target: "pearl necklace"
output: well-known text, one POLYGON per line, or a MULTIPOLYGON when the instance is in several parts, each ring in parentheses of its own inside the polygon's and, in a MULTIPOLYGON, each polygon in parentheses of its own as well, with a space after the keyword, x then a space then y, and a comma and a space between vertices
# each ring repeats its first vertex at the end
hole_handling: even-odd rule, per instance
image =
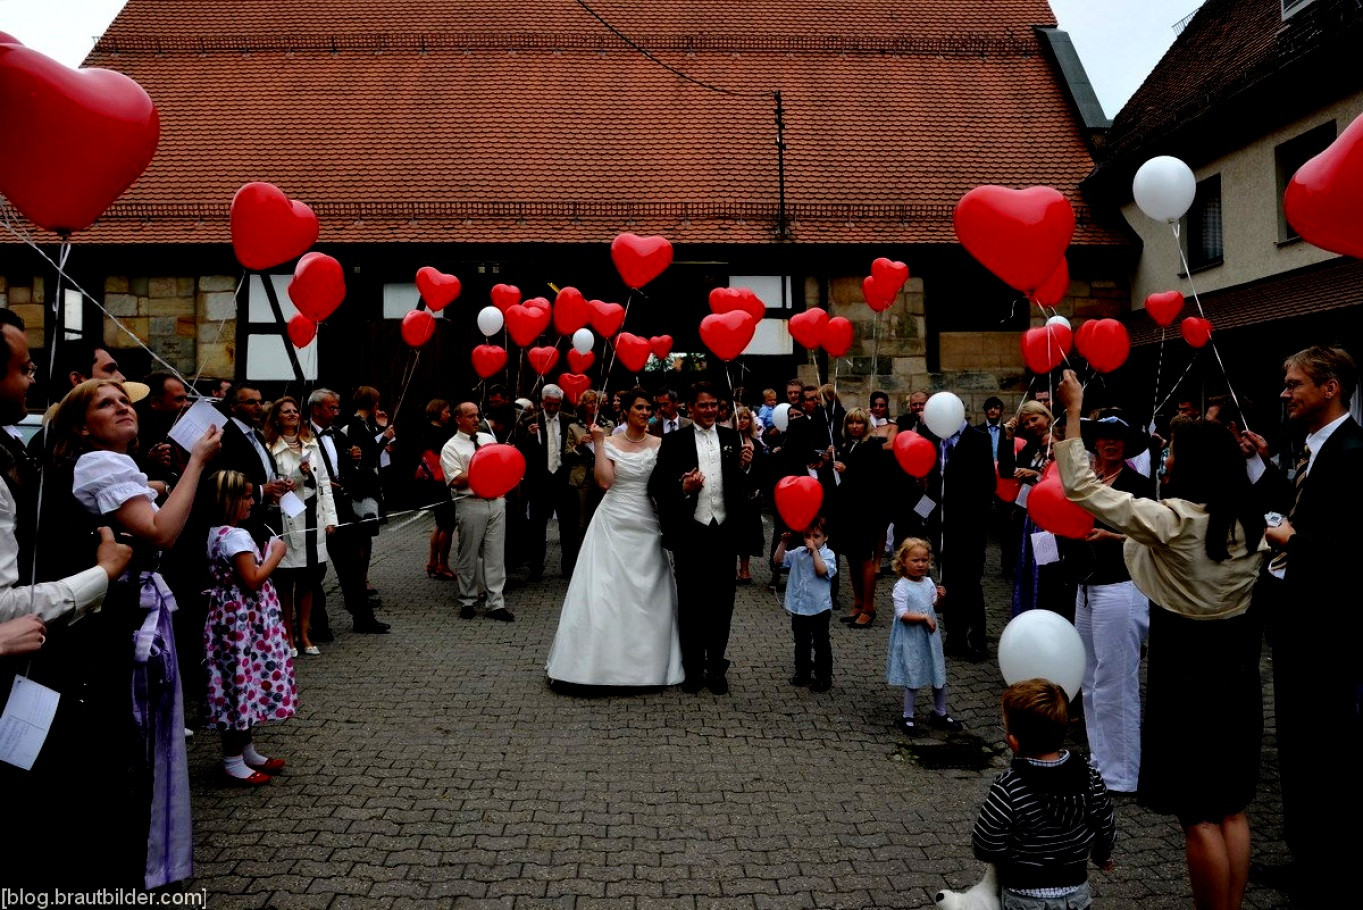
POLYGON ((634 443, 642 442, 648 435, 646 431, 637 438, 631 435, 628 429, 623 433, 626 439, 634 443))

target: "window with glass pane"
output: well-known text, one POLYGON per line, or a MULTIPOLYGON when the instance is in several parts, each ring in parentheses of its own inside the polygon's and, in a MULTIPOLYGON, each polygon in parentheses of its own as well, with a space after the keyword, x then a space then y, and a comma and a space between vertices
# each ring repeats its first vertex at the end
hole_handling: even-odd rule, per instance
POLYGON ((1335 120, 1331 120, 1275 147, 1275 162, 1277 174, 1277 189, 1276 200, 1278 220, 1278 241, 1283 242, 1297 239, 1300 235, 1287 221, 1283 204, 1284 194, 1290 181, 1299 168, 1334 142, 1337 131, 1335 120))
POLYGON ((1224 241, 1222 217, 1222 199, 1220 174, 1198 182, 1194 201, 1184 220, 1183 233, 1189 270, 1194 271, 1222 264, 1224 257, 1224 241))

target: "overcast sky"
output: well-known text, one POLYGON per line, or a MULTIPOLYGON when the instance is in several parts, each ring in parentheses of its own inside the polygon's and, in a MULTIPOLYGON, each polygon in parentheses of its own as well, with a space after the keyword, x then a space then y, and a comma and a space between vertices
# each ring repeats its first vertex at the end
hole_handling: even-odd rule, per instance
MULTIPOLYGON (((1203 0, 1050 0, 1061 27, 1070 33, 1107 114, 1113 117, 1176 37, 1172 26, 1200 6, 1203 0)), ((72 66, 77 66, 121 8, 125 0, 0 0, 0 32, 7 32, 29 46, 72 66)))

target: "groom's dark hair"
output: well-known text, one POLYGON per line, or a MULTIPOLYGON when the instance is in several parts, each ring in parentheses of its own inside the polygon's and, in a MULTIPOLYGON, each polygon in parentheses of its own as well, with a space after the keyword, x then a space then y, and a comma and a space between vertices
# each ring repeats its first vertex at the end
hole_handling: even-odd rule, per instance
POLYGON ((714 385, 707 380, 700 380, 693 384, 690 390, 690 396, 689 401, 692 405, 696 402, 700 394, 708 394, 717 399, 720 397, 716 391, 714 385))

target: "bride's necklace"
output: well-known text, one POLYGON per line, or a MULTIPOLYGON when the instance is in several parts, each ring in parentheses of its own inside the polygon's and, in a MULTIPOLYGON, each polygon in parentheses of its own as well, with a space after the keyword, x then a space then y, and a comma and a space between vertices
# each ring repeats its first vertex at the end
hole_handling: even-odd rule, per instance
POLYGON ((646 431, 638 437, 632 436, 627 428, 623 434, 626 439, 634 443, 638 443, 643 442, 648 435, 646 431))

